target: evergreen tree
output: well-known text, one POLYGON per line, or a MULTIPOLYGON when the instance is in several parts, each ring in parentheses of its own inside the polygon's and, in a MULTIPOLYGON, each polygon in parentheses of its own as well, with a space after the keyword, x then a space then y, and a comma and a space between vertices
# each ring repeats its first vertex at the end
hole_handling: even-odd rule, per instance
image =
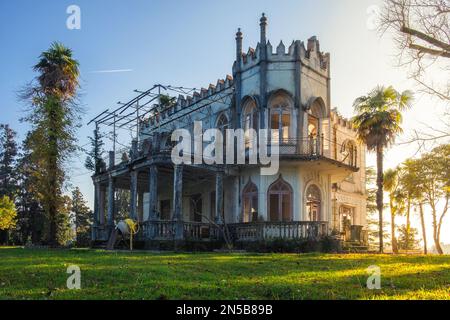
POLYGON ((419 248, 420 247, 418 237, 418 230, 415 228, 409 227, 409 229, 407 225, 402 225, 397 228, 398 232, 398 236, 397 241, 398 249, 403 250, 415 250, 419 248))
POLYGON ((77 246, 85 246, 89 244, 90 236, 90 228, 92 224, 93 218, 93 213, 89 208, 79 188, 77 186, 72 192, 71 207, 72 215, 75 221, 75 226, 76 238, 77 246))
POLYGON ((16 140, 16 132, 10 128, 8 124, 0 124, 0 196, 6 195, 13 199, 16 189, 16 181, 15 172, 16 158, 18 151, 16 140))
POLYGON ((93 137, 88 137, 90 141, 91 150, 87 152, 87 157, 85 161, 85 166, 87 169, 96 173, 99 173, 104 165, 104 162, 102 158, 104 153, 103 146, 104 146, 103 135, 97 130, 93 130, 93 137))
POLYGON ((37 172, 36 165, 31 159, 31 152, 27 146, 29 137, 29 133, 22 145, 21 151, 17 164, 17 196, 16 200, 17 212, 17 224, 16 229, 13 234, 13 238, 16 243, 26 244, 29 241, 35 244, 39 243, 43 240, 44 232, 44 227, 46 221, 42 206, 39 201, 38 187, 34 173, 37 172))

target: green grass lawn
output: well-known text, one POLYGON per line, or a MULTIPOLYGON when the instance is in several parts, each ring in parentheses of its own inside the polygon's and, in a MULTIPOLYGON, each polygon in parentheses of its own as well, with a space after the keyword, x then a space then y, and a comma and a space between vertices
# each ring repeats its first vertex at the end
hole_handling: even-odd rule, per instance
POLYGON ((107 252, 99 250, 34 250, 18 248, 0 248, 0 299, 450 299, 450 256, 335 255, 327 254, 246 254, 188 253, 107 252), (382 290, 370 290, 366 288, 367 277, 366 268, 374 264, 381 268, 382 290), (78 265, 81 269, 81 290, 70 290, 65 286, 68 275, 66 271, 69 265, 78 265))

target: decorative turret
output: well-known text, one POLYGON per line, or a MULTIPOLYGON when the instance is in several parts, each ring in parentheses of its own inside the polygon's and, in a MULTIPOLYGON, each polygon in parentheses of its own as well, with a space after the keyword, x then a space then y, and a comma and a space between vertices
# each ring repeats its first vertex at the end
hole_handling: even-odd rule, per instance
POLYGON ((266 37, 267 22, 267 18, 266 18, 264 13, 262 13, 262 16, 260 20, 260 43, 263 45, 265 45, 267 40, 266 37))
POLYGON ((238 28, 238 32, 236 34, 236 61, 238 64, 239 65, 241 61, 242 55, 242 40, 243 38, 242 33, 240 28, 238 28))

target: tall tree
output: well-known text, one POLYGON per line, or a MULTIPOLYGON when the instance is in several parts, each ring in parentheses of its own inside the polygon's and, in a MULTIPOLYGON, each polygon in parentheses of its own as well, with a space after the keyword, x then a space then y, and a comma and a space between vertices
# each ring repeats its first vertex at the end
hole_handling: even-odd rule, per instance
POLYGON ((433 238, 437 252, 443 255, 443 251, 440 242, 441 228, 449 207, 450 195, 450 144, 435 147, 430 153, 424 154, 418 162, 418 169, 420 173, 416 181, 417 187, 421 189, 423 193, 423 197, 431 209, 433 232, 433 238), (439 204, 441 203, 441 210, 439 204))
POLYGON ((422 190, 419 185, 420 179, 419 177, 420 173, 420 167, 418 164, 419 160, 415 159, 408 159, 403 162, 401 166, 402 174, 400 182, 402 191, 407 199, 407 206, 406 215, 407 219, 405 227, 405 234, 408 239, 409 235, 409 230, 411 229, 410 220, 410 212, 411 208, 419 208, 419 213, 421 224, 421 229, 422 233, 424 254, 427 254, 427 250, 426 227, 423 206, 424 208, 424 199, 422 190))
POLYGON ((15 175, 14 176, 16 158, 18 151, 16 140, 16 132, 10 128, 8 124, 0 124, 0 196, 5 195, 13 198, 16 190, 15 175))
POLYGON ((17 207, 17 225, 13 235, 15 242, 25 244, 29 241, 36 244, 43 240, 44 232, 44 226, 46 223, 46 218, 44 214, 43 209, 39 200, 37 178, 35 174, 38 170, 37 169, 40 164, 31 161, 31 150, 28 149, 28 141, 30 136, 30 132, 22 143, 21 152, 18 158, 17 165, 17 187, 18 187, 16 203, 17 207))
POLYGON ((393 253, 398 254, 398 248, 396 236, 396 226, 395 219, 396 215, 401 213, 404 209, 404 201, 402 193, 400 190, 400 185, 399 168, 385 170, 383 185, 385 191, 389 192, 389 205, 391 217, 391 244, 393 253))
POLYGON ((72 200, 71 209, 75 223, 76 238, 77 246, 83 246, 89 244, 90 235, 89 233, 93 218, 93 214, 89 207, 88 207, 83 195, 77 186, 72 192, 72 200))
POLYGON ((393 87, 377 87, 366 96, 358 97, 354 103, 354 108, 357 114, 352 120, 353 124, 357 131, 358 139, 367 145, 368 151, 376 151, 377 163, 377 207, 379 215, 379 252, 383 253, 383 158, 384 150, 390 146, 395 140, 396 136, 402 132, 401 124, 402 122, 402 116, 401 112, 410 107, 412 100, 412 94, 408 91, 401 93, 397 92, 393 87))
POLYGON ((41 54, 39 62, 33 68, 38 74, 35 80, 22 92, 22 98, 27 100, 31 105, 29 113, 25 120, 31 124, 32 129, 27 146, 32 150, 31 157, 32 161, 39 165, 35 174, 39 189, 40 200, 49 221, 48 232, 48 241, 50 245, 57 245, 59 227, 64 228, 63 224, 59 225, 58 213, 64 211, 65 201, 62 190, 67 178, 64 165, 76 149, 76 140, 75 133, 79 119, 79 109, 76 102, 79 72, 79 64, 72 56, 72 50, 59 43, 53 43, 49 49, 41 54))
MULTIPOLYGON (((10 128, 8 124, 0 124, 0 197, 5 196, 14 201, 17 191, 17 181, 15 166, 16 168, 16 158, 18 151, 16 140, 16 132, 10 128)), ((0 241, 6 242, 8 239, 10 230, 9 229, 0 229, 0 241)))
POLYGON ((87 153, 87 157, 85 161, 85 166, 87 169, 96 173, 99 173, 104 165, 104 162, 102 158, 104 151, 103 147, 104 145, 103 136, 97 129, 93 131, 93 137, 88 137, 90 141, 91 149, 87 153))

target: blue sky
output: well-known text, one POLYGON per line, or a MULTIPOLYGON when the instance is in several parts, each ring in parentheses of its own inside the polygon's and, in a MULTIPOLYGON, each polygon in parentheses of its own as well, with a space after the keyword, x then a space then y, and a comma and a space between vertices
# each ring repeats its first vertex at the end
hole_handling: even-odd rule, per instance
MULTIPOLYGON (((269 19, 268 37, 274 46, 282 39, 287 46, 294 39, 305 40, 316 34, 321 42, 321 49, 331 53, 332 86, 332 105, 337 108, 346 116, 352 116, 352 103, 356 97, 363 95, 378 84, 394 85, 398 90, 415 89, 407 79, 405 71, 394 67, 394 47, 388 35, 382 39, 377 33, 367 27, 369 17, 368 10, 372 5, 379 5, 382 0, 298 0, 268 1, 254 0, 210 1, 198 0, 186 1, 102 0, 80 1, 46 0, 34 1, 17 0, 11 1, 1 0, 0 5, 0 123, 9 123, 23 139, 28 127, 17 120, 24 115, 25 106, 16 99, 17 90, 35 77, 31 67, 37 62, 39 54, 54 41, 60 41, 72 49, 81 66, 81 100, 85 110, 83 114, 83 126, 79 132, 79 144, 84 145, 93 128, 85 126, 88 120, 106 108, 115 107, 117 102, 133 98, 133 89, 146 89, 157 83, 200 88, 230 74, 235 52, 235 32, 240 26, 244 34, 244 48, 255 47, 259 37, 259 20, 261 13, 265 12, 269 19), (81 8, 81 30, 70 30, 66 29, 67 7, 74 4, 81 8), (95 71, 120 69, 132 71, 109 73, 99 73, 95 71)), ((405 134, 420 126, 420 120, 431 121, 439 116, 430 114, 430 108, 438 108, 435 102, 419 96, 413 110, 405 114, 405 134)), ((73 162, 72 184, 80 186, 87 199, 92 203, 93 193, 89 173, 83 167, 84 155, 79 155, 73 162)), ((398 146, 387 152, 387 167, 395 166, 407 157, 413 156, 416 150, 415 146, 398 146)), ((374 165, 373 156, 369 156, 368 163, 374 165)))

